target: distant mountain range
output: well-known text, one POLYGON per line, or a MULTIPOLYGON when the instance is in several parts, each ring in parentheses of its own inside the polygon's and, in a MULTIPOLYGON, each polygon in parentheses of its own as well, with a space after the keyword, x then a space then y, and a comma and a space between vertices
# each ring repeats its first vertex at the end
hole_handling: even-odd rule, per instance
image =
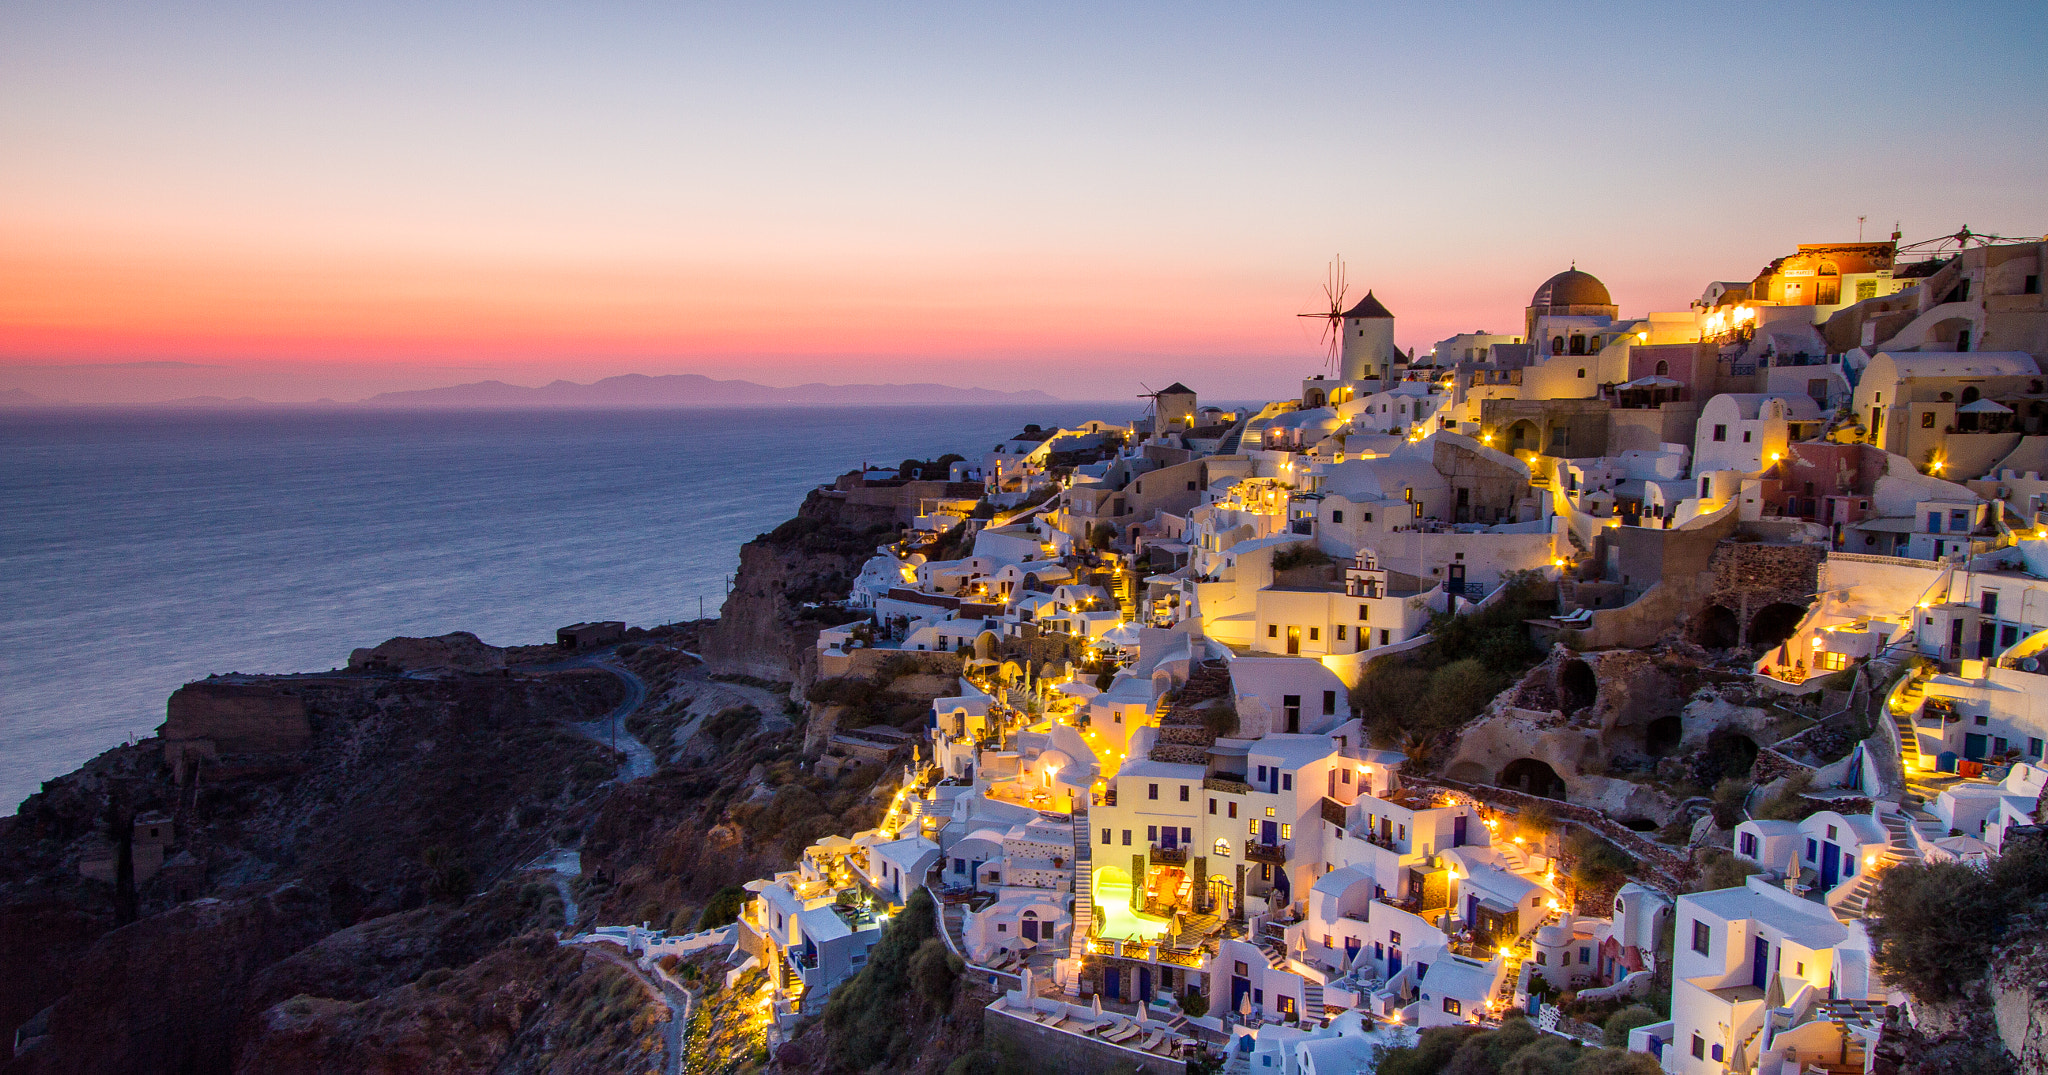
POLYGON ((790 387, 774 387, 741 380, 718 380, 695 374, 653 376, 632 374, 607 378, 588 385, 560 380, 535 388, 490 381, 431 389, 383 393, 363 401, 367 407, 649 407, 666 408, 715 406, 982 403, 1029 403, 1056 402, 1058 398, 1037 390, 1014 392, 926 383, 902 384, 831 385, 812 383, 790 387))
MULTIPOLYGON (((611 377, 586 385, 560 379, 537 388, 490 381, 436 388, 382 393, 352 405, 323 399, 313 404, 277 404, 249 397, 200 396, 162 401, 149 406, 201 407, 304 406, 364 406, 384 408, 668 408, 797 405, 802 406, 914 404, 1020 404, 1058 402, 1058 398, 1038 390, 1012 391, 957 387, 932 383, 836 385, 813 383, 789 387, 774 387, 741 380, 718 380, 695 374, 653 376, 634 374, 611 377)), ((77 406, 69 401, 46 398, 17 388, 0 390, 0 407, 77 406)))

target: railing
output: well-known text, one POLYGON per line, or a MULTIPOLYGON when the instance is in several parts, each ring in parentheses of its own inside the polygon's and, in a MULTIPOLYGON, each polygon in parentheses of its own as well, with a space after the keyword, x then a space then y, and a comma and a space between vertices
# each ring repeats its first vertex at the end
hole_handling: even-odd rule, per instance
POLYGON ((1322 820, 1342 828, 1346 825, 1346 815, 1347 811, 1345 806, 1327 797, 1320 799, 1320 812, 1322 820))
POLYGON ((1204 789, 1234 794, 1250 794, 1253 789, 1249 783, 1224 777, 1212 776, 1206 776, 1203 782, 1204 789))
POLYGON ((1285 845, 1270 845, 1248 840, 1244 842, 1244 856, 1248 861, 1283 865, 1287 862, 1287 849, 1285 845))
POLYGON ((1186 848, 1153 846, 1149 850, 1149 862, 1154 865, 1164 865, 1183 866, 1187 863, 1188 854, 1186 848))

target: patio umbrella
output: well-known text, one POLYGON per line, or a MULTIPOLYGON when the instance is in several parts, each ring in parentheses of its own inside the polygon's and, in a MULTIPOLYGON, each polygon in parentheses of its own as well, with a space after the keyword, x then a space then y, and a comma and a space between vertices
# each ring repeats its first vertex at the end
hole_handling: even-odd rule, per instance
POLYGON ((1020 978, 1022 991, 1027 998, 1034 996, 1033 987, 1033 971, 1027 966, 1021 971, 1020 978))
POLYGON ((1094 1016, 1098 1021, 1102 1015, 1102 1006, 1101 995, 1099 992, 1092 995, 1092 1007, 1094 1016))

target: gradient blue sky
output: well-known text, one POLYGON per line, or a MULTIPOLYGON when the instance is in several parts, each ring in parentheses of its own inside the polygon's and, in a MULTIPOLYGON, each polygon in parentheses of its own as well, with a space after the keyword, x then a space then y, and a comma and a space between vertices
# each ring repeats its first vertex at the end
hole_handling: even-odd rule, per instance
POLYGON ((1905 230, 1909 241, 1969 226, 2012 235, 2048 230, 2048 5, 2000 4, 861 5, 16 3, 0 8, 0 385, 77 398, 153 398, 202 392, 307 399, 494 377, 527 383, 629 372, 702 372, 774 383, 927 379, 1115 398, 1141 380, 1181 378, 1211 397, 1270 395, 1322 363, 1311 326, 1292 315, 1319 302, 1325 262, 1335 253, 1399 315, 1399 343, 1421 349, 1454 331, 1512 326, 1536 283, 1573 260, 1606 280, 1625 313, 1684 307, 1712 279, 1744 278, 1796 244, 1905 230))

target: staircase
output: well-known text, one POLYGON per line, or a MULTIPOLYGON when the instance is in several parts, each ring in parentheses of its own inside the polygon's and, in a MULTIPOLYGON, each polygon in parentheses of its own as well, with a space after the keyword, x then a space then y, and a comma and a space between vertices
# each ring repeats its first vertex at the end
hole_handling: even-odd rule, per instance
POLYGON ((1888 844, 1879 861, 1863 868, 1857 884, 1836 909, 1837 916, 1846 919, 1860 919, 1867 913, 1870 901, 1883 871, 1900 862, 1921 862, 1921 855, 1914 847, 1911 829, 1921 824, 1895 814, 1879 814, 1878 819, 1887 830, 1888 844))
POLYGON ((1189 764, 1208 764, 1208 751, 1217 738, 1209 729, 1199 710, 1211 701, 1228 696, 1232 690, 1228 668, 1221 660, 1211 660, 1196 666, 1176 696, 1174 704, 1161 719, 1156 742, 1150 756, 1155 761, 1189 764))
POLYGON ((1092 835, 1089 822, 1089 811, 1084 805, 1072 814, 1072 827, 1075 853, 1073 892, 1074 897, 1073 924, 1070 935, 1070 958, 1085 957, 1088 941, 1092 933, 1092 835))
POLYGON ((1929 677, 1925 669, 1914 671, 1909 681, 1891 698, 1889 709, 1898 729, 1904 770, 1909 781, 1920 768, 1921 754, 1914 725, 1914 715, 1921 709, 1925 696, 1925 685, 1929 677))
POLYGON ((1136 596, 1137 576, 1135 572, 1126 571, 1115 574, 1112 588, 1114 597, 1117 602, 1124 621, 1136 621, 1136 596))
POLYGON ((1312 1021, 1320 1023, 1328 1014, 1326 1007, 1323 984, 1304 978, 1301 1019, 1305 1022, 1312 1021))

